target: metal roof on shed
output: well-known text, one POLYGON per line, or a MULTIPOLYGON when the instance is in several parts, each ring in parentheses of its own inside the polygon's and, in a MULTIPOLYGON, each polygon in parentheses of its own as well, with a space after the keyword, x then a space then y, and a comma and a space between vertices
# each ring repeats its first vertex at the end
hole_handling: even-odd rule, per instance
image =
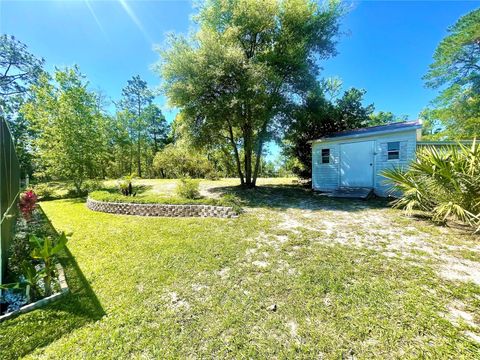
POLYGON ((311 142, 315 142, 324 141, 330 139, 353 137, 360 137, 378 134, 381 134, 393 132, 397 132, 407 130, 411 130, 421 128, 421 123, 420 119, 415 121, 397 122, 385 125, 375 126, 343 131, 334 133, 326 137, 314 140, 311 142))

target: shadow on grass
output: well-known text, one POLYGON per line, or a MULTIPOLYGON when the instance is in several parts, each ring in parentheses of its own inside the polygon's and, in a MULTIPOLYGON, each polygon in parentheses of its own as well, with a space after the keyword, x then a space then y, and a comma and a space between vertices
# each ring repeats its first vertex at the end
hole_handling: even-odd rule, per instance
POLYGON ((316 210, 330 210, 359 211, 368 208, 381 208, 388 207, 388 199, 374 198, 368 200, 350 199, 330 198, 301 185, 265 185, 250 189, 239 186, 229 186, 212 188, 207 190, 213 194, 231 194, 237 196, 245 207, 261 207, 287 209, 290 208, 316 210))
MULTIPOLYGON (((77 263, 74 257, 66 247, 59 261, 65 269, 67 282, 70 290, 68 294, 53 303, 32 312, 20 315, 10 320, 3 322, 0 326, 0 359, 12 359, 24 356, 38 348, 46 346, 74 330, 82 327, 89 323, 101 319, 105 314, 104 310, 77 263)), ((53 232, 57 233, 50 221, 42 211, 46 221, 51 227, 53 232)))

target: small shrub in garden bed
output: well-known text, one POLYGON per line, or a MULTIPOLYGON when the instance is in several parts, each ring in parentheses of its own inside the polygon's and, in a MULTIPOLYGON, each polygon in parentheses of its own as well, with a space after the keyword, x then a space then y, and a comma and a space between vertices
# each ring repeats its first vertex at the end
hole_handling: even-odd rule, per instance
POLYGON ((32 214, 36 207, 37 200, 37 196, 33 190, 27 190, 27 191, 23 193, 20 195, 19 204, 19 208, 23 216, 27 221, 31 218, 32 214))
POLYGON ((136 196, 136 192, 134 192, 132 182, 135 176, 136 175, 132 174, 128 176, 126 176, 120 180, 119 180, 118 184, 118 188, 119 188, 121 194, 125 196, 136 196))
POLYGON ((31 215, 28 222, 20 217, 17 222, 15 238, 9 250, 7 274, 7 280, 11 282, 0 286, 3 290, 1 302, 6 303, 5 310, 9 312, 15 311, 24 305, 49 296, 60 289, 56 271, 57 258, 59 253, 63 250, 67 241, 65 233, 58 237, 39 209, 35 209, 31 215))
POLYGON ((196 199, 200 198, 199 185, 199 181, 195 179, 184 178, 179 180, 176 190, 177 195, 183 198, 188 199, 196 199))
POLYGON ((70 188, 67 193, 65 197, 68 198, 74 198, 87 196, 89 193, 97 190, 103 187, 100 181, 96 180, 86 180, 82 185, 80 191, 79 191, 75 188, 70 188))
POLYGON ((38 198, 42 200, 48 200, 52 198, 53 196, 53 191, 51 187, 47 184, 43 183, 42 184, 38 184, 33 187, 33 189, 37 195, 38 198))

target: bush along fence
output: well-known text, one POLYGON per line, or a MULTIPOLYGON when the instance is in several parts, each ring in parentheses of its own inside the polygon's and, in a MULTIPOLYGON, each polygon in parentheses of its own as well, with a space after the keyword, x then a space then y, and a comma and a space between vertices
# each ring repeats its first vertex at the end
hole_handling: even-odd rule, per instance
POLYGON ((232 207, 222 206, 196 204, 188 205, 154 204, 126 203, 99 201, 88 198, 86 205, 90 210, 109 213, 129 215, 150 216, 179 217, 211 217, 228 218, 237 217, 238 215, 232 207))
POLYGON ((5 119, 0 116, 0 284, 4 283, 7 263, 7 252, 12 242, 15 222, 18 212, 17 204, 20 188, 20 169, 18 160, 11 135, 5 119))

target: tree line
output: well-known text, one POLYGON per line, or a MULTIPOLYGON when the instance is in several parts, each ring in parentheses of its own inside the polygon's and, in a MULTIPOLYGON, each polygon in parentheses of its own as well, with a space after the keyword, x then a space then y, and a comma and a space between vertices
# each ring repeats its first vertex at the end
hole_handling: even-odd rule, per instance
MULTIPOLYGON (((24 44, 12 36, 2 35, 0 39, 0 107, 12 130, 23 173, 42 179, 72 179, 79 191, 85 179, 113 177, 135 174, 141 177, 204 177, 237 176, 243 186, 253 187, 260 175, 273 175, 277 169, 306 178, 311 176, 311 150, 308 141, 337 131, 406 120, 389 112, 375 112, 374 104, 364 104, 365 90, 353 88, 343 91, 341 80, 321 78, 321 62, 336 55, 340 23, 345 10, 341 3, 333 1, 323 4, 308 0, 280 0, 264 2, 249 0, 206 0, 193 19, 197 30, 189 36, 171 35, 166 49, 159 51, 160 60, 153 69, 161 78, 161 88, 170 105, 179 110, 176 118, 169 125, 154 99, 156 95, 138 75, 125 82, 120 99, 113 102, 116 111, 111 112, 109 100, 99 91, 93 91, 78 66, 58 69, 49 74, 43 69, 45 61, 32 55, 24 44), (282 146, 283 162, 276 164, 265 161, 266 145, 275 141, 282 146)), ((467 138, 477 135, 479 128, 479 76, 480 41, 478 37, 480 16, 477 10, 461 18, 453 27, 434 53, 434 61, 425 77, 426 86, 442 89, 440 96, 421 115, 426 121, 425 134, 432 138, 467 138)))

